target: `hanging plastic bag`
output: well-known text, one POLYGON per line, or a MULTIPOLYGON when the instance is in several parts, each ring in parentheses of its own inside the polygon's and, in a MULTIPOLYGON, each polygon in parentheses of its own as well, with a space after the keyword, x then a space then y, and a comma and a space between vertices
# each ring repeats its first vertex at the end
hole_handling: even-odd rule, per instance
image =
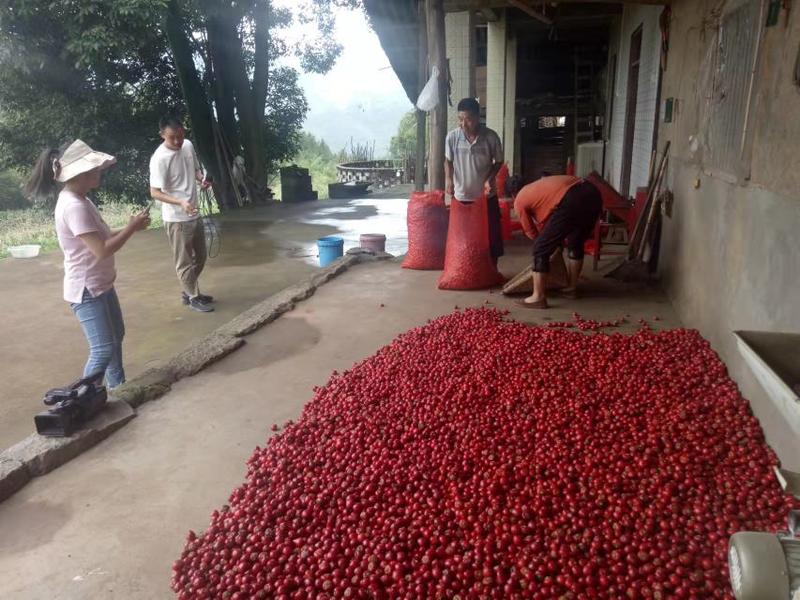
POLYGON ((420 93, 416 105, 419 110, 426 112, 433 110, 439 102, 438 85, 439 70, 437 66, 433 66, 431 74, 429 79, 420 93))
POLYGON ((483 289, 504 283, 505 279, 496 269, 490 253, 487 201, 485 195, 475 202, 465 203, 455 200, 450 204, 450 215, 444 271, 437 286, 441 289, 463 290, 483 289))
POLYGON ((414 192, 409 201, 407 209, 407 227, 409 244, 406 256, 402 264, 402 268, 421 270, 440 270, 444 267, 449 215, 444 202, 444 191, 433 191, 431 192, 414 192))

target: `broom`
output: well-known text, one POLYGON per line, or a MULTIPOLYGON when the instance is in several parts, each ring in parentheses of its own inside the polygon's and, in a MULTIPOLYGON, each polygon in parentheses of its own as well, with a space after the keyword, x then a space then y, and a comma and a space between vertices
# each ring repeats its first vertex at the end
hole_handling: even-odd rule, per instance
MULTIPOLYGON (((566 287, 567 283, 567 278, 566 267, 563 256, 563 249, 559 247, 554 252, 550 260, 551 270, 549 274, 547 288, 548 290, 566 287)), ((531 293, 533 288, 532 283, 532 269, 529 265, 504 285, 502 293, 506 295, 511 295, 527 293, 531 293)))
POLYGON ((667 141, 655 178, 651 182, 644 207, 638 218, 629 246, 627 257, 618 265, 608 272, 605 276, 626 282, 639 281, 649 280, 649 268, 643 258, 647 244, 652 236, 653 228, 660 205, 660 200, 656 192, 660 187, 666 169, 667 159, 671 143, 667 141))

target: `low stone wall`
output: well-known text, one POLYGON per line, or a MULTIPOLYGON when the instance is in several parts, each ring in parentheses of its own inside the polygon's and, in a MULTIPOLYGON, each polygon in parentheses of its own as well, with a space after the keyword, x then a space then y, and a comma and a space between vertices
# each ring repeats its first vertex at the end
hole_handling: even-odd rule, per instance
POLYGON ((383 188, 408 182, 407 177, 408 170, 405 161, 399 160, 376 160, 369 161, 345 163, 337 165, 338 181, 342 183, 355 182, 371 182, 375 188, 383 188))

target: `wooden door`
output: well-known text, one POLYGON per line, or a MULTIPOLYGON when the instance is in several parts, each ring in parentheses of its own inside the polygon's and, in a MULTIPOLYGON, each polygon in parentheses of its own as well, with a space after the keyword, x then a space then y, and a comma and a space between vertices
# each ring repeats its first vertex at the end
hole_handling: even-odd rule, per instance
POLYGON ((630 196, 631 167, 633 156, 633 150, 636 125, 636 116, 638 100, 638 91, 642 44, 642 27, 640 26, 632 35, 631 40, 627 87, 626 113, 625 118, 621 178, 620 183, 620 192, 625 198, 630 196))

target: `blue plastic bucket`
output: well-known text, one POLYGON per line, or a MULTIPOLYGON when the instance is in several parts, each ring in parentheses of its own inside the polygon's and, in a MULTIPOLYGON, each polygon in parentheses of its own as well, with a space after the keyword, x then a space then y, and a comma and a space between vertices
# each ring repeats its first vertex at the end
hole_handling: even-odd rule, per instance
POLYGON ((317 243, 319 252, 319 262, 321 267, 324 267, 330 264, 343 255, 343 246, 344 242, 341 237, 333 236, 328 236, 317 239, 317 243))

